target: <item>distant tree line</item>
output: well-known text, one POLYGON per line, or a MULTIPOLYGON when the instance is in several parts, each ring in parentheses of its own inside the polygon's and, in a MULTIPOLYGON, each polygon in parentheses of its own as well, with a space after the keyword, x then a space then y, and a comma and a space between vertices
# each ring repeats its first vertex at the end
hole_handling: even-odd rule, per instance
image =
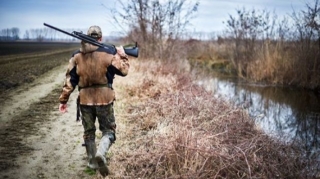
POLYGON ((10 28, 2 29, 0 32, 0 40, 4 41, 13 40, 18 40, 20 39, 19 35, 20 33, 20 29, 16 27, 12 27, 14 28, 10 28))
MULTIPOLYGON (((43 41, 75 41, 76 39, 70 36, 61 33, 49 28, 43 27, 45 28, 37 28, 28 30, 27 29, 22 37, 20 37, 20 29, 16 27, 12 27, 14 28, 10 28, 2 29, 0 32, 0 41, 9 41, 24 40, 43 41)), ((82 30, 76 29, 63 29, 69 32, 76 30, 79 31, 84 31, 81 29, 82 30)))

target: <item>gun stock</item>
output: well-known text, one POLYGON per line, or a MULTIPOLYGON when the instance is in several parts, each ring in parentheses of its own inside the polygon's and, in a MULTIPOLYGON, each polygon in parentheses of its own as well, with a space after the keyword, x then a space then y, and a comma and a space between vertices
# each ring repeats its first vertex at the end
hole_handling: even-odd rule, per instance
MULTIPOLYGON (((104 48, 109 49, 112 54, 116 54, 117 51, 114 45, 110 44, 106 44, 100 43, 95 39, 81 32, 74 31, 71 33, 68 32, 53 26, 46 23, 43 25, 53 29, 65 34, 73 37, 91 44, 97 46, 104 48)), ((134 47, 125 47, 124 50, 127 55, 138 58, 139 53, 139 49, 136 42, 134 47)))

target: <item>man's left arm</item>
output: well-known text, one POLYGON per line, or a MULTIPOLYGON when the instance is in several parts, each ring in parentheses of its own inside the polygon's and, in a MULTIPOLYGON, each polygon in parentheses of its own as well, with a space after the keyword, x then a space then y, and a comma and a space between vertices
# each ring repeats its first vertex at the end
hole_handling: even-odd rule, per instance
POLYGON ((115 69, 115 74, 122 76, 126 76, 128 73, 130 66, 128 56, 125 52, 122 46, 118 47, 116 47, 117 49, 117 54, 115 54, 111 64, 116 70, 115 69))

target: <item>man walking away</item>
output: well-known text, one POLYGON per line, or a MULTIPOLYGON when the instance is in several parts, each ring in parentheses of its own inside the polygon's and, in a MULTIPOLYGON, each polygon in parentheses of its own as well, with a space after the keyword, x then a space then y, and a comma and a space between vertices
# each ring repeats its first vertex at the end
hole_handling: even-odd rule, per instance
MULTIPOLYGON (((76 86, 78 86, 79 92, 79 106, 81 113, 82 124, 84 128, 84 133, 83 137, 85 142, 88 162, 87 166, 92 169, 98 169, 102 176, 105 176, 109 174, 105 155, 116 138, 115 132, 116 126, 113 107, 113 103, 115 99, 115 93, 112 87, 113 79, 115 75, 125 76, 128 74, 129 66, 128 56, 125 53, 123 47, 117 47, 117 52, 114 56, 109 49, 96 46, 82 41, 80 49, 74 53, 69 61, 69 63, 63 87, 62 92, 59 98, 60 103, 59 107, 59 111, 63 113, 67 112, 67 103, 70 95, 74 90, 76 86), (98 149, 96 149, 95 136, 96 129, 95 124, 96 118, 98 119, 99 129, 102 133, 102 137, 98 149)), ((102 32, 99 26, 91 26, 86 34, 102 42, 102 32)))

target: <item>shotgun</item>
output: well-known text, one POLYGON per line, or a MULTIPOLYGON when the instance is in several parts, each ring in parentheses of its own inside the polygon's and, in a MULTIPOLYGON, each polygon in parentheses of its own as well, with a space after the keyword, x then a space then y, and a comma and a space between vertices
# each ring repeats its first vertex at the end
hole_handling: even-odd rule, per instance
MULTIPOLYGON (((97 41, 96 39, 89 36, 80 32, 74 31, 71 33, 68 32, 53 26, 46 23, 43 25, 53 29, 65 34, 73 37, 83 41, 91 44, 97 46, 108 49, 113 53, 111 54, 115 55, 117 52, 116 47, 112 44, 104 44, 97 41)), ((139 49, 137 43, 138 42, 136 42, 134 47, 125 47, 124 50, 127 55, 134 57, 138 57, 139 53, 139 49)))

